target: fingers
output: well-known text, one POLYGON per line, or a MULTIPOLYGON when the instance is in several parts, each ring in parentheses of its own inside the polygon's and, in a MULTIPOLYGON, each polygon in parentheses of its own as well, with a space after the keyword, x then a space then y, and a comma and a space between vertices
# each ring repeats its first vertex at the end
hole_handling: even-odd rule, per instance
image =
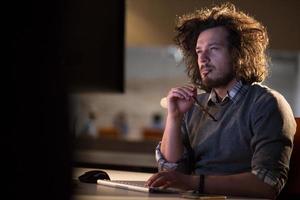
POLYGON ((166 188, 172 186, 174 184, 174 180, 176 182, 173 177, 171 173, 173 172, 169 172, 165 171, 166 172, 160 172, 155 174, 151 177, 150 177, 146 183, 147 186, 154 187, 161 187, 166 188))
POLYGON ((159 178, 160 174, 160 173, 161 172, 157 173, 151 176, 147 181, 145 185, 148 186, 152 186, 152 184, 155 180, 159 178))
POLYGON ((168 115, 171 116, 182 117, 184 113, 188 111, 191 107, 192 106, 194 101, 193 97, 195 97, 197 91, 195 87, 191 85, 185 85, 185 86, 173 88, 169 91, 169 93, 167 97, 168 111, 168 115))
POLYGON ((169 95, 168 93, 169 98, 178 97, 176 98, 187 100, 189 101, 191 98, 191 97, 196 95, 196 88, 194 86, 190 85, 185 85, 185 86, 173 88, 170 90, 169 95))
POLYGON ((164 172, 160 172, 158 173, 157 173, 150 177, 146 183, 147 186, 154 187, 160 187, 166 185, 167 183, 166 179, 164 178, 165 174, 164 172))

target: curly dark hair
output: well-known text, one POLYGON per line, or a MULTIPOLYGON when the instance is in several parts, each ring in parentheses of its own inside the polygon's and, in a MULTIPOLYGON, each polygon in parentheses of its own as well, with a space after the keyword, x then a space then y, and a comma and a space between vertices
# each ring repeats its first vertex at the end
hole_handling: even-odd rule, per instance
POLYGON ((226 28, 229 33, 228 39, 229 43, 229 49, 231 53, 234 67, 237 78, 247 84, 250 84, 254 82, 262 82, 266 77, 268 73, 268 64, 269 60, 266 51, 269 41, 266 29, 264 26, 252 17, 245 13, 237 10, 233 4, 229 3, 224 3, 210 9, 206 8, 181 16, 177 20, 177 25, 175 29, 176 33, 174 40, 176 44, 182 52, 186 66, 186 72, 192 83, 199 87, 208 91, 209 89, 202 84, 197 61, 197 55, 195 49, 198 36, 203 31, 207 29, 221 26, 226 28))

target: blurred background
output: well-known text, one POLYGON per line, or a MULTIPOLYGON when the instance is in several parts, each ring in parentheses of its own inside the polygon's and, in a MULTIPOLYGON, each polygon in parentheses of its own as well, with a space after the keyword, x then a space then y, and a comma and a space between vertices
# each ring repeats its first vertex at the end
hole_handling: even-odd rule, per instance
MULTIPOLYGON (((125 0, 125 9, 124 86, 124 92, 85 91, 75 92, 70 95, 72 110, 72 122, 76 139, 83 140, 89 138, 93 141, 107 141, 104 139, 111 139, 135 142, 142 142, 149 141, 150 145, 149 149, 154 153, 153 145, 159 141, 162 135, 167 110, 162 106, 162 98, 166 96, 170 88, 188 83, 181 54, 173 44, 174 29, 176 17, 188 12, 191 12, 198 8, 207 7, 215 3, 220 3, 225 1, 195 0, 176 1, 170 0, 125 0)), ((282 93, 290 104, 295 116, 300 116, 300 105, 295 102, 300 102, 300 42, 299 11, 300 7, 299 1, 262 0, 258 2, 247 0, 231 1, 240 9, 251 15, 266 26, 270 39, 270 45, 269 54, 271 58, 270 75, 264 83, 282 93)), ((136 152, 141 151, 136 148, 136 152)))

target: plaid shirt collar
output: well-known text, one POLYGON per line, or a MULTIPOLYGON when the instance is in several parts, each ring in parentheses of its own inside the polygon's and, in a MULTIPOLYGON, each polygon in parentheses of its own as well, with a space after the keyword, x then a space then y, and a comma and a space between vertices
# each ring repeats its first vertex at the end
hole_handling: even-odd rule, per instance
POLYGON ((243 86, 245 86, 240 79, 228 92, 227 90, 227 94, 220 102, 219 98, 214 90, 212 90, 210 94, 208 99, 208 103, 210 103, 210 102, 215 104, 225 102, 229 100, 233 100, 231 101, 236 102, 240 99, 240 97, 244 95, 246 91, 246 87, 243 86))

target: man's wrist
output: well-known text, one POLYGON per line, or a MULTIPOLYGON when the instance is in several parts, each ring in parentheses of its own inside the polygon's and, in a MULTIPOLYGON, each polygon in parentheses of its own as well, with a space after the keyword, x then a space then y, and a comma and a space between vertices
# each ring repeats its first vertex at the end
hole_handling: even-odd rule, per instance
POLYGON ((167 119, 168 120, 174 122, 181 122, 182 119, 184 114, 180 113, 177 112, 173 113, 168 112, 167 119))
POLYGON ((199 178, 201 178, 197 175, 185 175, 190 177, 191 178, 187 179, 187 182, 185 183, 187 187, 187 189, 195 191, 198 191, 198 187, 200 179, 199 181, 199 178))

